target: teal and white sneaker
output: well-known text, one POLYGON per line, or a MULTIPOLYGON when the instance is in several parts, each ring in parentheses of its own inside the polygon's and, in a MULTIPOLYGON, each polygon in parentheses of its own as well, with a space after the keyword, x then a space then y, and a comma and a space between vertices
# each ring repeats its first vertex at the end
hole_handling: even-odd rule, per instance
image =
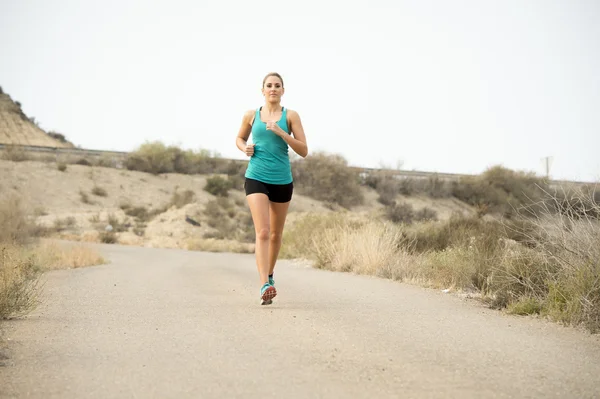
POLYGON ((273 286, 275 286, 275 284, 273 276, 271 276, 273 275, 269 276, 269 284, 273 286))
POLYGON ((277 294, 275 287, 269 283, 266 283, 262 286, 261 291, 261 305, 268 305, 272 304, 272 300, 277 294))

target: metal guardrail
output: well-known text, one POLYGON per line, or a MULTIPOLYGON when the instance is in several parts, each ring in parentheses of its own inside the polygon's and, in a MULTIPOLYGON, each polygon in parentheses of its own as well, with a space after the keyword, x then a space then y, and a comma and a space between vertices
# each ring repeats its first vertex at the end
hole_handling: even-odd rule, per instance
POLYGON ((28 152, 37 152, 44 153, 65 154, 90 155, 94 156, 111 155, 127 156, 128 152, 116 151, 95 150, 76 148, 54 147, 37 146, 21 145, 14 145, 0 144, 0 150, 8 147, 13 148, 19 149, 28 152))
MULTIPOLYGON (((77 148, 47 147, 41 146, 14 145, 0 144, 0 150, 9 147, 18 148, 27 152, 33 152, 59 154, 68 154, 86 156, 115 156, 123 158, 127 156, 129 152, 118 151, 96 150, 77 148)), ((466 177, 473 177, 478 175, 434 172, 407 170, 391 170, 385 169, 350 166, 350 168, 364 175, 374 172, 378 172, 384 170, 393 174, 397 177, 410 178, 418 178, 422 179, 429 178, 438 178, 444 180, 456 180, 466 177)), ((589 185, 595 183, 578 181, 560 180, 555 180, 551 179, 548 183, 552 186, 571 185, 589 185)), ((226 159, 227 161, 240 162, 246 162, 238 159, 226 159)))

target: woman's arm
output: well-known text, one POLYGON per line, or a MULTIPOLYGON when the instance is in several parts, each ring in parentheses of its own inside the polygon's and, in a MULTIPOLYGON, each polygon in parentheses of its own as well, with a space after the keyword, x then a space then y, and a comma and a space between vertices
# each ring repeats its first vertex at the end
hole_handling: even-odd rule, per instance
POLYGON ((236 138, 236 145, 239 150, 243 152, 248 156, 252 156, 254 151, 253 146, 247 146, 247 141, 249 137, 251 132, 252 122, 252 117, 254 116, 254 112, 251 110, 245 113, 243 117, 242 123, 236 138))
POLYGON ((290 121, 291 130, 294 137, 291 136, 284 131, 274 122, 270 122, 267 124, 267 128, 279 136, 299 155, 304 158, 308 155, 307 141, 299 115, 297 112, 288 109, 288 114, 290 121))

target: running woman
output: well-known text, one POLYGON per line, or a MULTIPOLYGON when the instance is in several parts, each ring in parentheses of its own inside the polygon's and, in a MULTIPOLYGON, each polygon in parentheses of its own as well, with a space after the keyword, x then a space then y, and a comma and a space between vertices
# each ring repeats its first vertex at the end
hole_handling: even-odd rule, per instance
POLYGON ((308 153, 307 141, 298 112, 281 107, 281 99, 284 93, 283 79, 279 74, 272 72, 263 79, 262 92, 265 99, 264 105, 257 109, 248 111, 244 114, 243 121, 236 139, 236 147, 250 158, 246 172, 244 186, 256 233, 255 252, 256 261, 261 287, 260 291, 261 305, 270 305, 277 293, 273 276, 275 266, 281 246, 284 226, 293 191, 293 179, 288 152, 289 147, 304 159, 308 153), (251 134, 254 144, 247 144, 251 134))

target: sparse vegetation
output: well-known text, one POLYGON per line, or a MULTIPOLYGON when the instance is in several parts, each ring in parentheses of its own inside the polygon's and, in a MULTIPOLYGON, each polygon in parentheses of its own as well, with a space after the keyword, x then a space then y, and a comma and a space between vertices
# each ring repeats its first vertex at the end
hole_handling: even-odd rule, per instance
POLYGON ((203 149, 199 151, 183 150, 175 146, 167 146, 162 143, 157 141, 143 144, 135 151, 129 154, 125 161, 125 167, 130 170, 140 171, 154 174, 169 173, 194 174, 219 173, 224 173, 230 168, 229 161, 223 159, 216 154, 203 149))
POLYGON ((252 243, 255 239, 255 233, 253 223, 249 212, 238 212, 235 208, 233 203, 227 198, 223 197, 219 197, 205 204, 204 214, 208 217, 207 224, 215 230, 205 234, 204 239, 221 239, 236 240, 245 243, 252 243))
POLYGON ((508 217, 515 215, 519 208, 539 201, 549 189, 545 180, 530 173, 512 171, 498 165, 487 170, 479 176, 464 178, 453 184, 452 191, 453 196, 473 206, 484 206, 487 212, 492 212, 508 217))
POLYGON ((347 166, 347 162, 342 156, 335 154, 329 154, 322 152, 318 152, 306 158, 294 161, 292 167, 298 192, 319 200, 336 204, 347 208, 364 203, 364 198, 360 186, 360 179, 357 173, 347 166))
MULTIPOLYGON (((293 161, 294 181, 297 192, 345 209, 327 214, 311 215, 294 223, 284 233, 282 256, 312 258, 316 267, 368 274, 420 284, 430 287, 470 291, 478 294, 491 306, 516 314, 535 314, 572 325, 584 325, 591 331, 600 331, 600 228, 600 193, 589 188, 579 192, 571 188, 553 191, 545 180, 532 174, 516 172, 497 166, 489 169, 480 175, 449 181, 434 176, 429 178, 398 178, 390 171, 375 172, 361 179, 340 155, 315 153, 305 159, 293 161), (446 209, 440 221, 434 208, 418 206, 423 197, 436 198, 455 197, 442 202, 453 204, 461 202, 471 205, 472 218, 458 215, 446 220, 446 209), (352 208, 363 203, 365 189, 374 189, 378 194, 377 214, 382 219, 354 215, 352 208)), ((240 211, 245 202, 230 189, 243 187, 244 164, 233 161, 225 161, 204 151, 197 153, 153 143, 143 147, 127 159, 129 169, 156 173, 208 173, 205 190, 217 197, 206 204, 203 214, 191 214, 198 232, 208 226, 212 229, 203 236, 185 241, 186 248, 215 251, 250 251, 255 238, 251 216, 248 210, 240 211)), ((147 221, 171 207, 181 208, 196 201, 194 190, 176 190, 169 201, 164 200, 156 210, 122 201, 120 207, 127 216, 123 221, 113 215, 107 219, 113 230, 99 232, 101 242, 116 243, 118 233, 129 230, 144 237, 147 221)), ((42 232, 26 217, 24 228, 10 218, 10 212, 0 212, 0 224, 11 227, 0 232, 0 239, 26 243, 42 232)), ((123 172, 139 183, 175 179, 171 176, 143 177, 133 172, 123 172)), ((47 230, 63 231, 76 226, 69 220, 60 220, 47 230)), ((39 268, 39 257, 29 262, 26 257, 21 259, 24 270, 39 268)), ((98 225, 93 228, 102 231, 106 225, 97 215, 89 220, 98 225)), ((8 259, 15 264, 19 251, 12 248, 8 259)), ((81 202, 91 204, 89 194, 80 191, 81 202)), ((163 193, 170 194, 172 186, 164 186, 163 193)), ((195 204, 188 209, 193 212, 202 209, 195 204)), ((80 168, 72 167, 70 175, 80 168)), ((92 169, 89 176, 95 182, 92 169)))
POLYGON ((103 197, 107 197, 108 193, 107 192, 104 188, 98 186, 94 186, 92 190, 92 194, 98 196, 103 197))
POLYGON ((8 145, 3 148, 2 155, 2 159, 9 161, 16 162, 21 162, 29 160, 31 158, 29 154, 24 151, 22 147, 14 145, 8 145))
POLYGON ((112 232, 116 233, 117 232, 122 232, 127 231, 128 227, 129 227, 127 223, 123 221, 120 221, 118 217, 111 213, 108 216, 107 224, 108 223, 112 228, 112 232))
POLYGON ((57 169, 62 172, 65 172, 67 169, 67 164, 63 162, 58 162, 57 165, 57 169))
POLYGON ((92 204, 92 203, 89 198, 88 194, 81 190, 79 192, 81 202, 85 204, 92 204))
MULTIPOLYGON (((17 197, 11 197, 0 201, 0 225, 4 227, 0 231, 0 319, 20 316, 32 311, 39 302, 39 274, 44 270, 72 265, 82 266, 92 264, 103 263, 103 259, 90 250, 65 250, 61 252, 60 256, 51 261, 48 256, 49 252, 47 246, 40 245, 36 238, 40 230, 17 197)), ((70 219, 67 223, 71 223, 70 219)))
POLYGON ((195 199, 195 195, 194 191, 188 189, 181 193, 176 190, 173 194, 170 202, 168 207, 174 206, 178 208, 181 208, 186 205, 193 202, 195 199))
POLYGON ((478 292, 490 306, 507 309, 514 314, 538 314, 569 325, 583 325, 593 332, 600 331, 600 223, 594 216, 600 206, 593 197, 580 195, 577 201, 571 200, 570 204, 578 204, 577 213, 573 207, 568 208, 555 196, 541 206, 537 204, 527 207, 528 214, 523 211, 503 221, 455 216, 447 221, 397 225, 375 220, 352 220, 345 214, 334 213, 328 216, 312 215, 298 222, 284 234, 283 257, 306 257, 314 261, 316 267, 374 275, 416 283, 435 288, 446 288, 478 292), (556 214, 555 208, 562 209, 561 214, 556 214))
POLYGON ((99 236, 99 238, 102 243, 109 244, 113 244, 117 242, 117 237, 115 232, 113 231, 102 231, 99 236))
POLYGON ((76 226, 76 220, 74 217, 70 216, 68 217, 55 219, 54 221, 53 228, 54 226, 54 231, 59 232, 63 231, 69 228, 72 228, 76 226))
POLYGON ((231 183, 229 180, 218 175, 216 175, 208 178, 205 185, 204 190, 208 192, 213 195, 218 196, 227 197, 229 191, 232 187, 231 183))

